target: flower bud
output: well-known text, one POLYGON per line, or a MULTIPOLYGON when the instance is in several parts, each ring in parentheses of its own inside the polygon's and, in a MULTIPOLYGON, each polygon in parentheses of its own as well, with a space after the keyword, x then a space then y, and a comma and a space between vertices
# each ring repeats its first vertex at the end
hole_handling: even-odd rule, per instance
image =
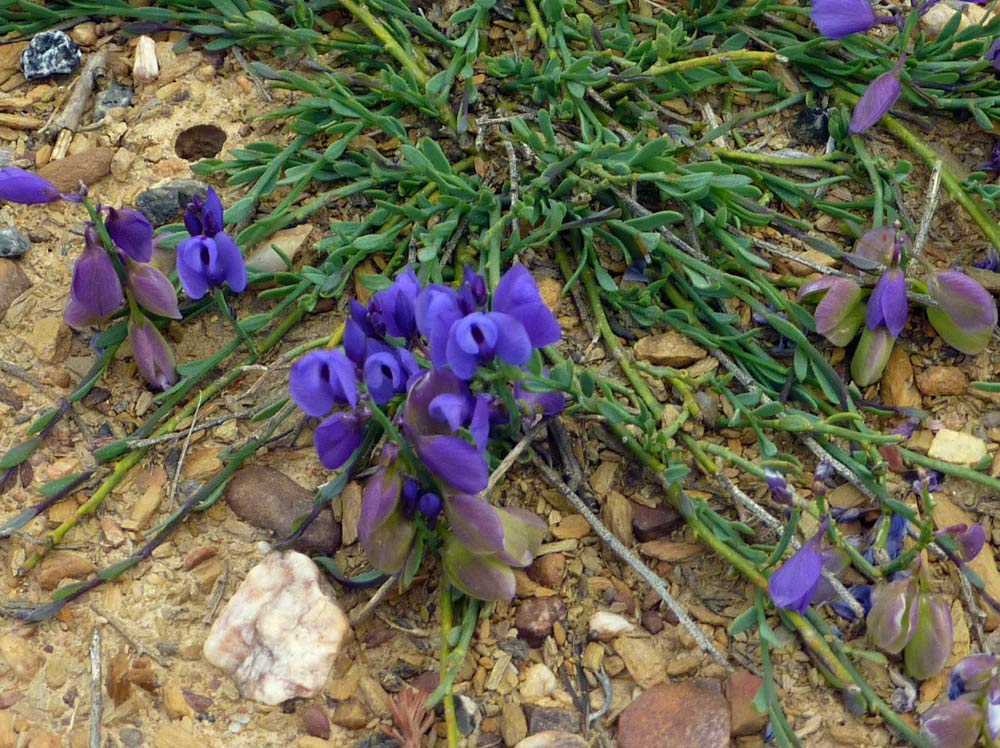
POLYGON ((940 305, 940 309, 927 308, 927 317, 937 332, 947 343, 961 352, 973 355, 982 352, 989 343, 998 319, 997 307, 992 297, 978 282, 959 271, 945 271, 936 274, 928 281, 928 289, 931 296, 940 305))
POLYGON ((141 212, 129 208, 119 209, 109 208, 105 226, 114 244, 132 259, 138 262, 149 262, 153 255, 154 229, 151 223, 141 212))
POLYGON ((904 650, 904 661, 907 673, 918 680, 924 680, 938 673, 943 669, 951 655, 953 643, 953 632, 950 610, 946 600, 937 596, 923 594, 919 596, 917 622, 911 637, 904 650))
POLYGON ((88 226, 85 232, 85 243, 83 251, 74 266, 70 290, 70 298, 64 313, 64 322, 76 329, 81 329, 106 318, 119 309, 125 303, 121 284, 113 263, 99 242, 93 226, 88 226))
POLYGON ((849 127, 850 134, 855 135, 863 133, 875 124, 888 112, 898 99, 902 91, 902 85, 899 77, 902 65, 901 59, 893 69, 872 81, 862 94, 855 107, 849 127))
POLYGON ((154 40, 146 35, 141 35, 137 41, 133 66, 133 80, 137 83, 149 83, 157 79, 159 74, 159 67, 154 40))
POLYGON ((953 668, 950 675, 948 695, 949 699, 954 700, 965 694, 977 696, 985 693, 991 679, 995 674, 998 663, 997 657, 992 654, 984 653, 967 656, 957 663, 953 668))
POLYGON ((416 530, 415 526, 403 516, 400 498, 402 482, 398 470, 393 467, 381 467, 370 477, 365 486, 358 525, 358 537, 370 563, 376 568, 387 573, 394 573, 400 570, 406 561, 416 530))
POLYGON ((973 748, 979 735, 983 720, 982 712, 976 705, 964 700, 956 700, 932 707, 925 712, 921 720, 921 734, 928 739, 937 748, 973 748))
POLYGON ((161 390, 166 390, 178 380, 173 354, 167 342, 153 324, 143 317, 141 321, 129 320, 129 338, 134 358, 141 373, 149 384, 161 390))
POLYGON ((134 299, 145 309, 157 315, 173 319, 181 319, 182 315, 179 310, 175 289, 166 276, 150 264, 143 262, 135 262, 130 259, 126 259, 126 286, 134 299))
POLYGON ((860 302, 863 290, 855 281, 845 278, 827 277, 803 285, 799 293, 800 298, 811 295, 825 288, 826 292, 817 305, 814 314, 817 332, 825 337, 834 345, 845 346, 853 339, 864 319, 864 307, 860 302))
POLYGON ((903 649, 912 636, 918 620, 917 589, 916 579, 912 576, 874 587, 872 594, 872 607, 866 619, 867 627, 874 643, 879 649, 892 654, 898 654, 903 649))
POLYGON ((856 384, 860 387, 865 387, 877 381, 881 376, 887 364, 891 354, 895 339, 884 326, 873 330, 867 328, 863 330, 861 335, 851 363, 851 373, 856 384))
POLYGON ((764 473, 765 481, 772 497, 776 501, 787 506, 792 506, 793 502, 793 495, 783 475, 770 468, 765 468, 764 473))
POLYGON ((437 522, 438 517, 442 510, 442 501, 441 497, 434 493, 426 492, 419 497, 417 505, 419 510, 424 517, 429 528, 433 529, 437 522))
POLYGON ((45 179, 37 175, 12 166, 0 168, 0 200, 22 204, 43 204, 58 200, 62 197, 58 189, 45 179))
POLYGON ((840 39, 847 35, 866 31, 874 27, 877 22, 876 15, 868 0, 812 0, 811 17, 821 34, 831 39, 840 39))

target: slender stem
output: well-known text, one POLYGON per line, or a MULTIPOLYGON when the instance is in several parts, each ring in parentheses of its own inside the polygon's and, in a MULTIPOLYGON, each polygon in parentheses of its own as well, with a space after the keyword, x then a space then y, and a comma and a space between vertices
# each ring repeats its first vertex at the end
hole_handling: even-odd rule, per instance
MULTIPOLYGON (((450 650, 448 640, 451 631, 453 627, 453 610, 451 596, 451 586, 446 578, 442 578, 440 584, 440 607, 441 613, 440 636, 440 671, 443 680, 447 668, 450 650)), ((457 748, 459 739, 453 691, 449 688, 443 696, 447 741, 448 748, 457 748)))
POLYGON ((653 65, 640 76, 640 80, 623 82, 611 87, 604 92, 604 98, 611 100, 639 85, 657 77, 713 65, 731 63, 749 62, 765 65, 785 59, 776 53, 744 50, 735 51, 690 58, 668 63, 658 63, 653 65))
POLYGON ((758 165, 768 165, 789 168, 815 168, 827 170, 839 175, 849 174, 849 169, 843 165, 834 162, 826 157, 782 157, 764 153, 733 150, 719 147, 714 147, 709 149, 714 155, 723 160, 736 161, 758 165))
POLYGON ((409 72, 420 85, 426 87, 429 80, 429 71, 419 63, 420 59, 415 53, 407 53, 381 22, 369 11, 365 2, 355 2, 355 0, 341 0, 341 4, 353 15, 366 26, 392 56, 409 72))
POLYGON ((235 317, 226 299, 224 289, 218 288, 215 293, 215 300, 220 311, 234 329, 237 334, 247 347, 255 361, 260 355, 256 347, 246 331, 235 317))

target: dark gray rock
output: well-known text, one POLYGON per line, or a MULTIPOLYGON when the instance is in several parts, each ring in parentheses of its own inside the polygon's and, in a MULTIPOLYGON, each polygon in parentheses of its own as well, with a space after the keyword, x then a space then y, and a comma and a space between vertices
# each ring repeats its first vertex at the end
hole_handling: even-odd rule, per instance
POLYGON ((188 179, 174 179, 144 191, 137 196, 135 203, 137 208, 157 227, 170 223, 177 219, 195 195, 206 197, 208 186, 196 180, 188 179))
POLYGON ((20 62, 22 72, 26 80, 34 80, 72 73, 78 67, 83 53, 67 34, 61 31, 44 31, 34 36, 21 55, 20 62))
POLYGON ((579 733, 581 726, 581 718, 579 712, 556 708, 534 707, 525 705, 525 709, 528 714, 529 735, 555 730, 572 733, 579 733))
POLYGON ((0 257, 7 258, 16 258, 25 254, 31 246, 30 240, 23 234, 14 227, 8 226, 0 229, 0 257))
POLYGON ((110 109, 130 107, 134 92, 131 87, 112 81, 107 87, 97 93, 93 110, 93 118, 95 122, 101 120, 110 109))
POLYGON ((474 700, 469 697, 462 694, 456 694, 455 699, 456 725, 461 735, 466 736, 471 735, 481 723, 483 718, 479 707, 474 700))
POLYGON ((129 727, 127 727, 120 730, 119 737, 124 745, 128 748, 137 748, 143 744, 144 740, 143 733, 137 729, 129 727))

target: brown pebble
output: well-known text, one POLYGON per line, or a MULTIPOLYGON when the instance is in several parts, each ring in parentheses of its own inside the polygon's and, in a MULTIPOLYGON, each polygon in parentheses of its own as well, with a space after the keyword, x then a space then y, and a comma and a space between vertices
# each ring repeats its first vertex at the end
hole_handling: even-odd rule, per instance
POLYGON ((680 526, 684 522, 679 513, 669 507, 659 507, 651 508, 633 501, 632 506, 632 525, 634 534, 637 541, 644 542, 662 537, 680 526))
POLYGON ((213 546, 201 546, 191 550, 184 558, 183 567, 184 571, 189 571, 211 558, 215 557, 218 553, 218 549, 213 546))
POLYGON ((33 284, 15 260, 0 258, 0 319, 16 298, 31 288, 33 284))
POLYGON ((768 714, 757 711, 753 706, 753 702, 763 682, 760 677, 745 670, 738 670, 730 675, 725 684, 725 694, 730 705, 731 713, 731 737, 739 737, 753 735, 763 730, 768 721, 768 714))
POLYGON ((214 704, 214 700, 210 697, 193 692, 186 689, 183 692, 185 699, 190 707, 197 713, 201 713, 206 712, 214 704))
POLYGON ((917 386, 925 395, 932 396, 960 395, 965 392, 967 382, 965 374, 956 366, 931 366, 919 374, 916 379, 917 386))
MULTIPOLYGON (((271 531, 281 539, 290 534, 294 521, 312 510, 314 494, 280 472, 268 467, 250 465, 239 470, 226 488, 225 497, 230 506, 238 516, 255 527, 271 531)), ((291 548, 306 554, 331 554, 339 548, 342 530, 329 509, 324 509, 291 548)))
POLYGON ((317 703, 313 703, 303 712, 302 717, 303 723, 308 734, 312 736, 324 739, 329 739, 331 732, 330 722, 325 711, 321 705, 317 703))
POLYGON ((551 632, 555 622, 565 617, 567 610, 566 606, 557 596, 546 598, 530 598, 523 601, 520 605, 515 617, 515 624, 520 638, 524 640, 532 647, 540 647, 551 632))
POLYGON ((55 590, 64 579, 79 579, 95 571, 95 566, 86 558, 76 553, 65 551, 51 552, 42 563, 36 576, 40 586, 44 590, 55 590))
POLYGON ((659 684, 649 689, 632 702, 618 717, 618 734, 619 748, 728 748, 730 735, 730 708, 725 699, 719 694, 687 682, 659 684))
POLYGON ((566 570, 566 560, 564 554, 556 552, 540 556, 527 568, 526 573, 531 580, 544 587, 552 589, 558 589, 563 581, 566 570))
POLYGON ((648 610, 643 613, 641 621, 642 625, 649 633, 655 635, 664 629, 664 623, 662 617, 656 610, 648 610))
POLYGON ((332 716, 331 721, 338 726, 353 730, 359 730, 365 727, 370 719, 370 715, 366 707, 359 700, 351 699, 338 704, 335 709, 332 716))
POLYGON ((81 181, 89 187, 111 173, 111 163, 116 149, 109 147, 98 147, 83 153, 76 154, 56 161, 51 161, 37 171, 39 175, 50 182, 62 192, 66 193, 76 191, 81 181))

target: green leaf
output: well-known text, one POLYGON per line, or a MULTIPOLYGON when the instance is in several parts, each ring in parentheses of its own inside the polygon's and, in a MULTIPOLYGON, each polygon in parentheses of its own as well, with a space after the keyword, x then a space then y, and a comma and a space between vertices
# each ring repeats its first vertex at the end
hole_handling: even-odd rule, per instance
POLYGON ((0 460, 0 469, 4 469, 12 468, 20 464, 29 458, 37 449, 40 445, 42 441, 40 437, 36 437, 13 447, 6 452, 0 460))
POLYGON ((133 556, 114 563, 101 570, 98 574, 99 578, 106 581, 110 581, 118 578, 121 574, 135 566, 141 562, 142 558, 138 556, 133 556))
POLYGON ((49 481, 41 485, 38 489, 39 493, 44 497, 51 497, 61 492, 75 483, 83 476, 88 474, 84 472, 78 472, 67 476, 49 481))
POLYGON ((65 585, 56 590, 52 596, 54 602, 62 601, 83 589, 88 583, 86 580, 65 585))
POLYGON ((61 409, 57 407, 48 410, 42 415, 35 419, 29 428, 27 433, 30 435, 38 434, 51 424, 54 419, 60 415, 61 409))
POLYGON ((752 606, 735 618, 727 629, 730 636, 735 636, 752 628, 757 622, 757 611, 756 606, 752 606))

